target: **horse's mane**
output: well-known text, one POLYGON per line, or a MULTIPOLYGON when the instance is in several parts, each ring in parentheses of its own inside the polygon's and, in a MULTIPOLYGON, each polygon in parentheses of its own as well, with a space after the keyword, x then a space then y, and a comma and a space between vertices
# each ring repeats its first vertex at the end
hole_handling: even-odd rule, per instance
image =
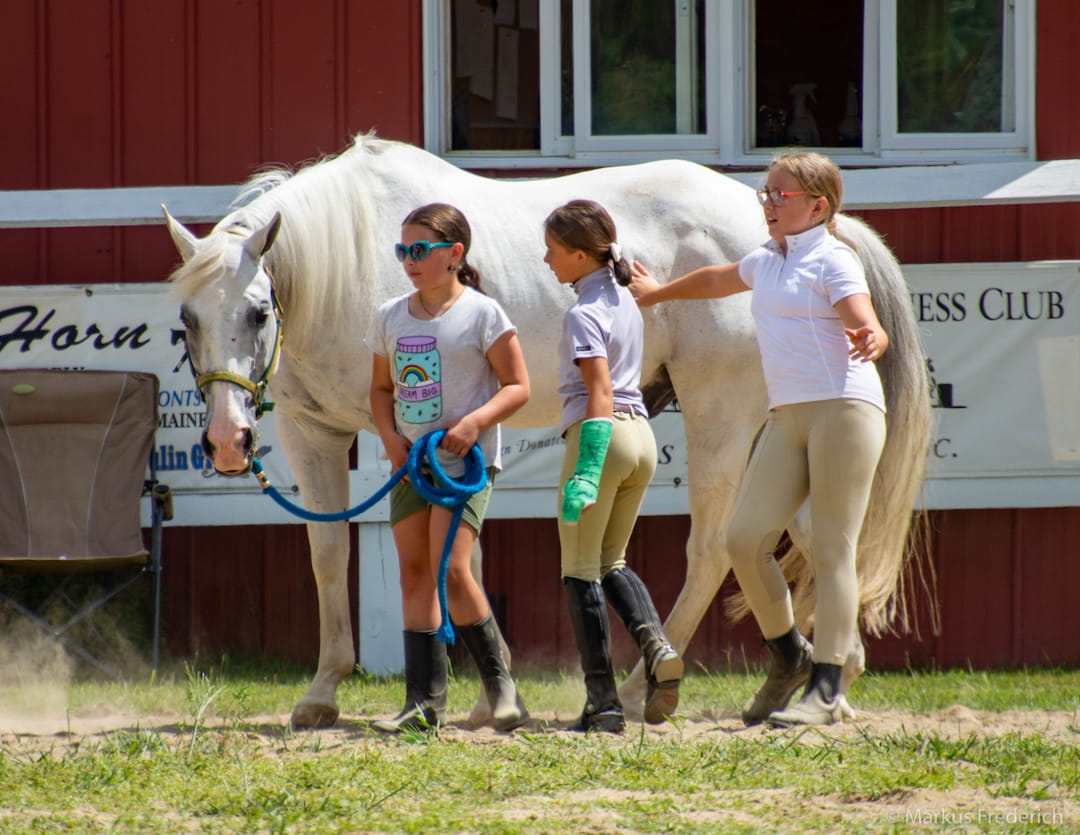
POLYGON ((282 213, 282 227, 266 259, 287 318, 290 351, 305 352, 328 331, 336 332, 346 316, 355 321, 356 300, 364 294, 371 298, 374 285, 374 219, 360 173, 377 142, 369 135, 360 135, 349 149, 337 156, 322 158, 284 179, 281 170, 266 172, 251 179, 241 193, 264 192, 240 212, 254 211, 268 218, 275 210, 282 213))
POLYGON ((305 352, 330 329, 341 327, 346 316, 355 323, 355 310, 361 296, 371 298, 374 285, 374 217, 361 172, 368 159, 393 144, 366 134, 357 136, 350 147, 339 155, 323 157, 294 171, 280 167, 261 171, 242 185, 232 211, 217 224, 193 258, 171 277, 182 297, 196 292, 217 274, 225 246, 225 230, 237 227, 255 229, 269 221, 276 211, 282 215, 281 229, 265 259, 286 316, 289 351, 305 352))

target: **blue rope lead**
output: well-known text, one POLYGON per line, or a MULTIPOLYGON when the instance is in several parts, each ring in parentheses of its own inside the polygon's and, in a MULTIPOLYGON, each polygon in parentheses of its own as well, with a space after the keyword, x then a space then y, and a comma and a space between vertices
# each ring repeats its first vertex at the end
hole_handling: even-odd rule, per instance
POLYGON ((445 643, 454 644, 455 636, 449 613, 446 585, 450 556, 465 505, 471 496, 485 488, 488 480, 483 453, 478 445, 474 445, 465 459, 466 470, 462 481, 456 481, 448 477, 437 456, 437 446, 445 434, 445 430, 438 430, 425 435, 411 446, 407 460, 371 498, 348 510, 335 513, 315 513, 297 505, 284 498, 276 488, 271 485, 258 458, 253 461, 252 471, 262 485, 262 491, 291 513, 309 521, 342 521, 363 513, 379 501, 407 474, 413 487, 425 501, 446 508, 454 508, 440 560, 437 587, 441 616, 438 638, 445 643), (424 471, 425 461, 432 475, 430 481, 424 471))

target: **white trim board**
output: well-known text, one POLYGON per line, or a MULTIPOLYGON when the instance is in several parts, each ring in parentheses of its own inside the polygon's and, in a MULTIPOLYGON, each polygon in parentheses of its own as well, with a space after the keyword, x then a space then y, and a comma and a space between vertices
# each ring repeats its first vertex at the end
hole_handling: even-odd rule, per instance
POLYGON ((230 203, 238 196, 241 187, 234 185, 220 186, 184 186, 121 188, 0 191, 0 228, 64 227, 156 225, 164 222, 161 206, 166 205, 173 216, 184 223, 216 222, 228 212, 230 203))
MULTIPOLYGON (((850 210, 1072 202, 1080 201, 1080 159, 1037 162, 986 163, 845 170, 845 208, 850 210)), ((226 214, 241 187, 233 185, 214 186, 172 186, 131 188, 0 191, 0 228, 156 225, 162 222, 161 204, 165 203, 174 217, 185 223, 215 222, 226 214)), ((732 173, 732 177, 756 188, 764 181, 763 171, 732 173)))
MULTIPOLYGON (((1080 159, 1037 162, 983 163, 942 166, 922 166, 844 170, 844 209, 899 209, 906 208, 1072 202, 1080 201, 1080 159)), ((733 178, 758 188, 764 181, 763 172, 731 174, 733 178)))

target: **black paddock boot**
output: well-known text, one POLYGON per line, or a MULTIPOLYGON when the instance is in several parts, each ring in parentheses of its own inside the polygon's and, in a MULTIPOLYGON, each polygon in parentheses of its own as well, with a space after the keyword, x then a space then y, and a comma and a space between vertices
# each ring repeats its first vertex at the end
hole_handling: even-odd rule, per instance
POLYGON ((564 581, 571 624, 579 651, 586 689, 586 703, 576 730, 583 731, 594 730, 620 734, 625 728, 625 721, 615 684, 610 652, 610 634, 603 590, 599 583, 566 577, 564 581))
POLYGON ((790 708, 770 714, 766 720, 769 725, 784 728, 799 725, 828 725, 844 721, 844 713, 840 696, 840 683, 843 666, 834 664, 814 662, 806 689, 798 702, 790 708))
POLYGON ((528 713, 520 699, 515 685, 502 656, 498 629, 490 611, 482 620, 472 626, 458 627, 457 631, 476 663, 493 715, 493 725, 497 731, 509 731, 522 725, 528 718, 528 713))
POLYGON ((644 720, 651 724, 659 724, 676 712, 679 696, 679 684, 684 672, 684 662, 667 640, 649 592, 637 574, 630 567, 620 567, 609 572, 602 580, 602 586, 607 600, 622 620, 641 651, 646 671, 647 691, 644 709, 644 720))
POLYGON ((445 721, 447 697, 448 669, 446 646, 439 639, 436 631, 416 631, 404 630, 404 637, 406 696, 404 709, 394 719, 374 721, 371 726, 377 730, 389 733, 395 733, 407 730, 434 730, 445 721))
POLYGON ((771 662, 766 680, 754 696, 743 706, 742 719, 746 725, 759 724, 775 712, 786 708, 793 694, 809 678, 812 664, 811 653, 812 648, 794 625, 788 633, 764 642, 771 656, 771 662))

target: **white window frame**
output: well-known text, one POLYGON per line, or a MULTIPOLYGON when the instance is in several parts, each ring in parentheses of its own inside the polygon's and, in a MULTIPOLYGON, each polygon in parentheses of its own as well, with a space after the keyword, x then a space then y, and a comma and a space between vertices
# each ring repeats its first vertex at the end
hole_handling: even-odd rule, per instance
POLYGON ((951 148, 962 148, 973 154, 996 152, 1026 156, 1031 144, 1033 109, 1030 104, 1035 99, 1033 64, 1034 56, 1029 54, 1034 32, 1034 3, 1030 0, 1003 0, 1006 14, 1012 17, 1012 25, 1005 24, 1006 47, 1003 51, 1007 67, 1003 77, 1013 77, 1013 87, 1005 89, 1006 107, 1011 107, 1015 122, 1013 130, 993 133, 901 133, 898 128, 896 25, 897 0, 881 0, 881 24, 878 30, 881 74, 880 98, 882 135, 881 146, 886 154, 908 151, 928 153, 945 151, 951 148))
MULTIPOLYGON (((719 137, 715 108, 711 107, 712 89, 718 76, 718 49, 709 49, 707 36, 705 62, 706 132, 698 134, 629 135, 625 136, 593 135, 591 128, 592 101, 590 80, 587 73, 574 72, 574 104, 575 136, 567 138, 572 144, 576 155, 598 152, 667 152, 706 151, 718 147, 719 137)), ((573 47, 575 67, 591 65, 590 9, 589 0, 572 0, 574 42, 573 47)), ((718 0, 704 0, 705 30, 716 25, 718 0)), ((547 4, 552 9, 555 26, 558 24, 557 4, 552 2, 547 4)), ((560 59, 557 28, 554 56, 557 63, 560 59)), ((676 2, 687 3, 693 0, 651 0, 651 2, 676 2)), ((681 78, 682 82, 689 86, 687 79, 681 78)), ((556 75, 541 78, 560 77, 556 75)))
MULTIPOLYGON (((450 0, 423 0, 424 110, 425 148, 465 168, 534 168, 618 164, 677 156, 711 165, 762 167, 778 149, 753 147, 754 77, 751 45, 754 41, 752 0, 705 0, 706 53, 705 60, 706 130, 705 134, 619 137, 591 135, 590 87, 586 73, 575 73, 575 126, 580 128, 572 138, 561 134, 561 56, 558 0, 539 0, 540 50, 540 149, 532 151, 449 151, 450 0)), ((1014 44, 1012 69, 1015 131, 989 134, 900 134, 896 129, 896 4, 900 0, 864 0, 863 143, 861 148, 824 148, 840 166, 861 166, 1034 160, 1034 66, 1035 0, 1011 0, 1014 44)), ((589 66, 589 0, 573 0, 575 67, 589 66)))

